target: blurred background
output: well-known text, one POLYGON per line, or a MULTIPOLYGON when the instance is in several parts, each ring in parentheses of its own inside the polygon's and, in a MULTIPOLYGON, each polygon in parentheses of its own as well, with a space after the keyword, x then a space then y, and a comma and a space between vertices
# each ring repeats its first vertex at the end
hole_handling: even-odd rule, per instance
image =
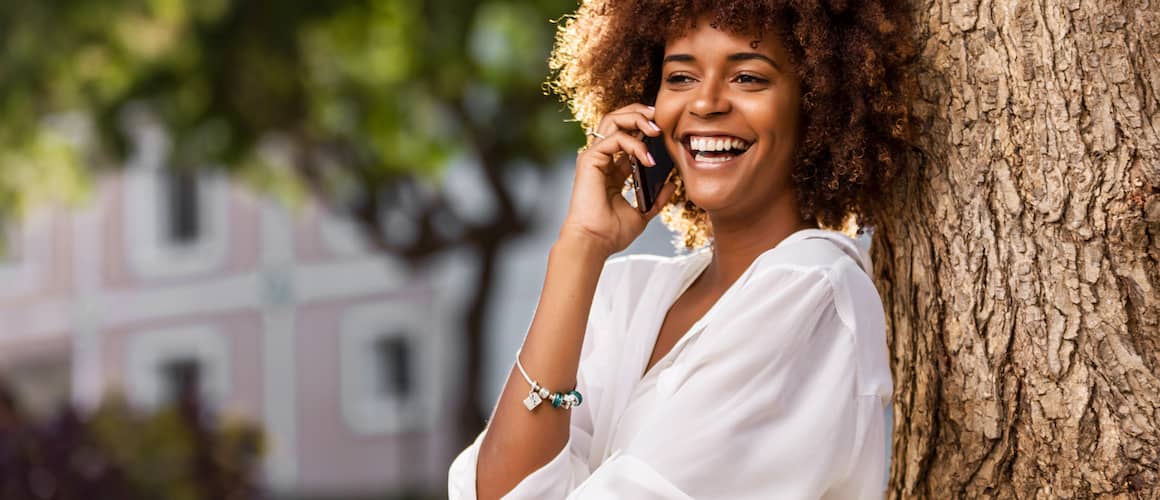
MULTIPOLYGON (((0 0, 0 499, 444 498, 448 463, 482 427, 534 312, 550 245, 567 206, 574 155, 584 136, 563 105, 542 90, 556 20, 576 6, 575 0, 482 1, 312 0, 0 0)), ((628 252, 673 254, 670 235, 656 222, 628 252)))

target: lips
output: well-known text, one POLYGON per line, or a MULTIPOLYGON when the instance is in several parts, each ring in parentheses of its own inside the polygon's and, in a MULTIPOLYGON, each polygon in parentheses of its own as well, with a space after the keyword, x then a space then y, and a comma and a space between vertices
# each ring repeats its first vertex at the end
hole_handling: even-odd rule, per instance
POLYGON ((695 167, 706 168, 718 168, 744 154, 753 145, 750 141, 734 136, 722 134, 706 134, 688 133, 682 142, 689 154, 695 167))

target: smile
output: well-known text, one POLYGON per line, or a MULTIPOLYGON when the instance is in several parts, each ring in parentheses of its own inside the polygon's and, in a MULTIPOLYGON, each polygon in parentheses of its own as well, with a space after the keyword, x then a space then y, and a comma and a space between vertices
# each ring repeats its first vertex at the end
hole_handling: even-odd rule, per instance
POLYGON ((692 158, 694 165, 703 168, 716 168, 744 154, 750 147, 752 143, 736 137, 720 135, 707 136, 699 135, 688 135, 682 143, 692 158))

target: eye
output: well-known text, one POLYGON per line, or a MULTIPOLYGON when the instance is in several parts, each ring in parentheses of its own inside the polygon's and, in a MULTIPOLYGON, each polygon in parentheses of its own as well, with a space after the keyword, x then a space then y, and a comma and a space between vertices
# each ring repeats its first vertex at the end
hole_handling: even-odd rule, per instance
POLYGON ((737 76, 736 80, 740 83, 745 84, 768 84, 770 80, 751 74, 744 73, 737 76))
POLYGON ((693 78, 688 75, 684 74, 675 73, 671 74, 665 78, 665 83, 672 85, 678 85, 687 84, 693 82, 693 78))

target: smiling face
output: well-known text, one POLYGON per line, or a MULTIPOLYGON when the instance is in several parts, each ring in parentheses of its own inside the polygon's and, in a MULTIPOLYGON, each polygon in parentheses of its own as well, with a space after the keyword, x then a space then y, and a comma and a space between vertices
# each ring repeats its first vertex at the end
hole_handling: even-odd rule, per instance
POLYGON ((672 39, 666 44, 659 91, 657 96, 655 122, 664 130, 666 142, 684 182, 688 198, 713 216, 747 216, 761 210, 796 210, 791 174, 793 157, 800 137, 800 85, 786 53, 774 35, 767 34, 754 49, 752 37, 735 35, 710 27, 708 21, 701 21, 681 38, 672 39))

